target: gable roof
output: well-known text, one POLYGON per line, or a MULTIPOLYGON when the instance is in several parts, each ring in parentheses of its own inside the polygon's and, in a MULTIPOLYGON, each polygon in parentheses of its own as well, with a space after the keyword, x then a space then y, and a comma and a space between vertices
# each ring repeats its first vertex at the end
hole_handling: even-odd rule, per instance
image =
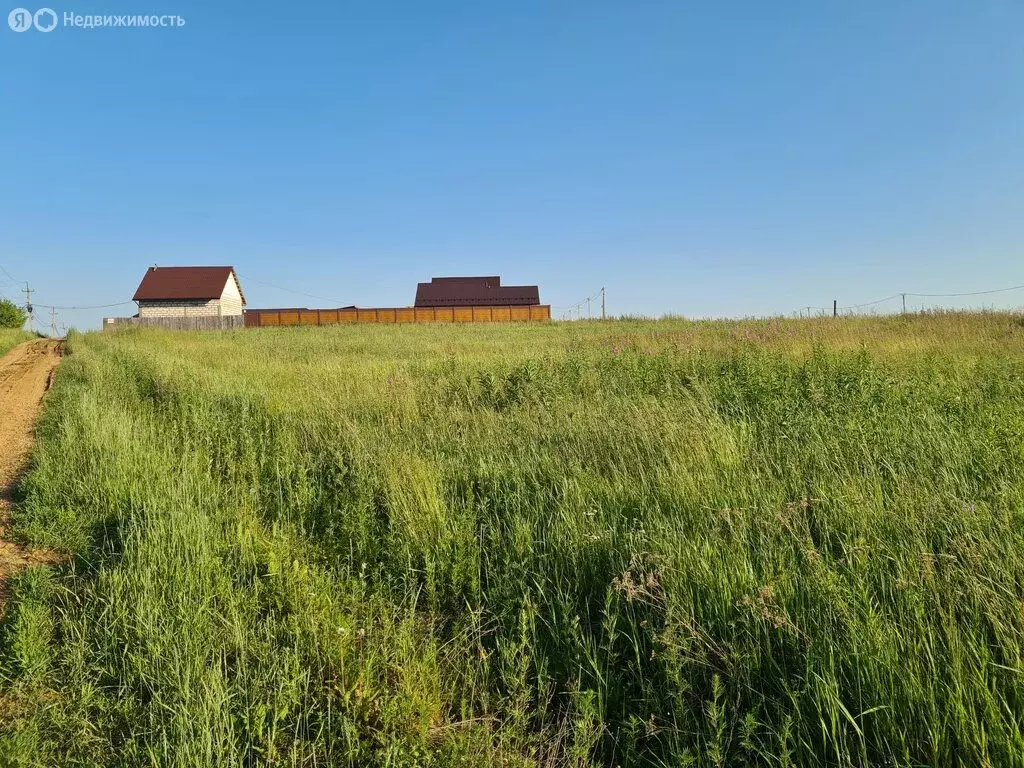
POLYGON ((166 300, 208 300, 221 298, 228 280, 234 278, 242 299, 242 305, 246 304, 245 298, 232 266, 199 267, 163 267, 153 266, 148 269, 133 297, 133 301, 166 300))
POLYGON ((428 283, 419 283, 417 287, 415 307, 472 305, 479 306, 540 305, 538 286, 501 286, 499 276, 485 277, 435 277, 428 283))

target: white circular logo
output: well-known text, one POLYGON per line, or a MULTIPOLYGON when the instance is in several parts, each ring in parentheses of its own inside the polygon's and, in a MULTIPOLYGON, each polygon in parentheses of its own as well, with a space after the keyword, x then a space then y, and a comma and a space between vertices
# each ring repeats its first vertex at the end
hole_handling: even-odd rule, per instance
POLYGON ((25 32, 33 26, 33 16, 32 12, 24 8, 16 8, 8 14, 8 23, 10 28, 17 32, 25 32))
POLYGON ((55 12, 49 8, 42 8, 35 12, 33 19, 34 25, 40 32, 48 32, 53 30, 57 25, 57 17, 55 12))

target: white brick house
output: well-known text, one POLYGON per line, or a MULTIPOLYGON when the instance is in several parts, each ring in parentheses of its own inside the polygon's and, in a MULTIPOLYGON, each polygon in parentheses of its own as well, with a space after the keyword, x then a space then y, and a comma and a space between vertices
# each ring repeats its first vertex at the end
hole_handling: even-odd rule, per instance
POLYGON ((154 266, 147 271, 133 298, 139 305, 139 318, 241 316, 246 302, 233 267, 162 267, 154 266))

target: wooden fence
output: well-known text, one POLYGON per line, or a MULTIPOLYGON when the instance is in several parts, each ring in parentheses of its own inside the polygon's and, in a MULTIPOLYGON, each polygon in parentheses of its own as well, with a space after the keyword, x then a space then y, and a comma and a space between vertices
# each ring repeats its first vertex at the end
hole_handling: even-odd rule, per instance
POLYGON ((245 327, 315 326, 366 323, 432 323, 523 322, 551 320, 550 305, 527 305, 523 306, 485 306, 406 308, 355 308, 331 310, 246 310, 245 315, 245 327))
POLYGON ((109 329, 127 326, 148 326, 179 330, 231 330, 245 328, 337 325, 367 323, 467 323, 494 322, 535 322, 551 320, 550 305, 526 305, 522 306, 480 306, 417 308, 356 308, 329 310, 286 309, 274 310, 246 310, 244 315, 226 316, 103 318, 103 329, 109 329))
POLYGON ((160 327, 175 330, 226 330, 243 329, 246 325, 243 315, 228 315, 222 316, 164 317, 131 317, 103 318, 103 330, 127 326, 137 326, 160 327))

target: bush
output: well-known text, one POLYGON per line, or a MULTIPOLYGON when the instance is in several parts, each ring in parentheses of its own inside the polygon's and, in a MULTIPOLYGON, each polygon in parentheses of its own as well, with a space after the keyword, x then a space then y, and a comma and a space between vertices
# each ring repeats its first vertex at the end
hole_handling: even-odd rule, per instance
POLYGON ((4 299, 0 301, 0 328, 8 328, 19 329, 24 325, 27 319, 27 315, 25 311, 9 300, 4 299))

